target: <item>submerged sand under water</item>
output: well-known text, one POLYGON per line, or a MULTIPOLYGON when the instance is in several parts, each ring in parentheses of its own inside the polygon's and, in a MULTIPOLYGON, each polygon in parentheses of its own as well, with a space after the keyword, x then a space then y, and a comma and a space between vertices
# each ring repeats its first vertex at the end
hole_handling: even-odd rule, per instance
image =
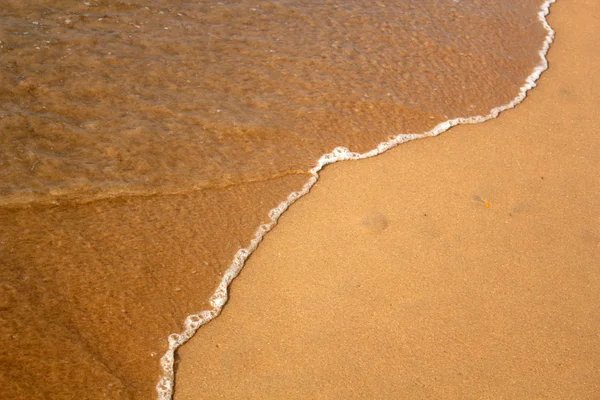
POLYGON ((0 188, 1 336, 6 344, 0 353, 0 379, 6 398, 151 398, 160 372, 157 359, 165 351, 167 334, 180 330, 184 315, 202 309, 236 250, 246 245, 259 223, 267 219, 267 212, 306 181, 306 173, 321 154, 340 144, 361 152, 401 132, 422 132, 451 117, 481 114, 513 98, 539 60, 538 50, 545 34, 536 14, 542 1, 462 2, 431 1, 369 2, 143 2, 37 2, 35 6, 11 0, 0 11, 3 29, 0 33, 0 188))
POLYGON ((539 0, 499 2, 399 1, 378 2, 356 1, 344 2, 156 2, 117 3, 66 1, 39 2, 34 6, 14 1, 0 11, 5 27, 2 33, 2 149, 0 156, 2 170, 1 203, 6 205, 74 199, 86 201, 119 194, 164 194, 237 184, 306 171, 319 156, 340 144, 362 152, 398 133, 422 132, 449 118, 480 114, 511 99, 539 59, 536 51, 545 35, 536 17, 539 0))

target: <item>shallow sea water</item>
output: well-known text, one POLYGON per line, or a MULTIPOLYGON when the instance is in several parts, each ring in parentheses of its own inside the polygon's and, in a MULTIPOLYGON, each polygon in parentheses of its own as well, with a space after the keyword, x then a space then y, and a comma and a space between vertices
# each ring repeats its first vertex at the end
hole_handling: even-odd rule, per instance
POLYGON ((450 118, 482 114, 513 99, 539 60, 538 52, 545 35, 537 16, 540 0, 456 1, 443 0, 361 1, 92 1, 38 1, 34 3, 8 0, 0 10, 0 334, 7 345, 0 353, 0 377, 7 398, 150 398, 159 375, 158 356, 164 352, 168 333, 179 331, 184 316, 201 308, 237 249, 245 245, 268 211, 302 184, 319 156, 341 145, 363 152, 399 133, 421 133, 450 118))
POLYGON ((543 36, 534 14, 539 1, 370 1, 194 2, 95 2, 67 1, 37 2, 35 6, 16 1, 3 8, 2 57, 2 148, 0 152, 2 203, 7 205, 75 198, 85 200, 128 194, 178 193, 210 187, 219 187, 305 171, 318 157, 339 144, 361 152, 398 133, 420 132, 448 118, 485 113, 494 106, 508 102, 538 59, 535 50, 543 36))

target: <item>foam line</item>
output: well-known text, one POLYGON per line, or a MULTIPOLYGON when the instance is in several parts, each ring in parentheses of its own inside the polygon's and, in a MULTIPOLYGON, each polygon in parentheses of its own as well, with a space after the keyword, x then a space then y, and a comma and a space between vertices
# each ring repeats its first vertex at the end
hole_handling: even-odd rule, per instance
POLYGON ((266 234, 274 228, 280 216, 295 202, 301 197, 308 193, 319 177, 319 171, 327 165, 340 161, 364 159, 378 155, 400 144, 416 139, 438 135, 459 124, 470 124, 483 122, 496 117, 503 111, 513 108, 524 100, 528 91, 534 87, 541 74, 548 68, 548 62, 546 56, 554 37, 554 31, 548 23, 546 17, 549 12, 550 6, 556 0, 546 0, 538 13, 538 17, 547 33, 541 49, 539 50, 540 62, 526 79, 525 84, 521 87, 517 96, 507 104, 493 108, 487 115, 483 116, 462 117, 448 120, 439 124, 429 131, 418 134, 399 134, 389 141, 379 143, 376 148, 364 153, 352 152, 344 147, 337 147, 331 152, 321 156, 316 166, 309 171, 311 176, 300 191, 290 193, 286 199, 269 212, 270 222, 260 225, 248 247, 238 250, 231 264, 225 272, 220 283, 210 299, 211 309, 188 315, 184 323, 185 329, 180 333, 174 333, 168 336, 168 349, 160 361, 163 373, 156 387, 159 400, 168 400, 172 399, 175 378, 174 369, 174 356, 177 349, 191 338, 199 328, 219 315, 228 299, 228 287, 241 271, 247 259, 256 249, 266 234))

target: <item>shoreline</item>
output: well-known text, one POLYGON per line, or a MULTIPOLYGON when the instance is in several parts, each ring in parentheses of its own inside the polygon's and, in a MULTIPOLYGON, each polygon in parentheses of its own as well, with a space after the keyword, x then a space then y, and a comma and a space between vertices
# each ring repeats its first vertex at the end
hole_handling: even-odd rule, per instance
POLYGON ((175 353, 178 348, 191 339, 199 328, 218 316, 229 299, 228 291, 230 285, 244 267, 246 261, 255 250, 266 235, 277 225, 278 220, 285 211, 300 198, 309 193, 311 189, 319 180, 319 173, 325 166, 342 161, 367 159, 381 154, 401 144, 418 139, 437 136, 458 125, 473 124, 481 123, 496 118, 504 111, 512 109, 517 105, 524 101, 529 91, 534 88, 541 75, 548 67, 547 54, 554 37, 555 32, 548 23, 547 18, 551 6, 556 0, 545 0, 538 13, 538 19, 546 32, 546 36, 538 53, 540 58, 539 63, 525 80, 524 85, 520 87, 518 95, 508 103, 492 108, 488 114, 450 119, 440 123, 426 133, 399 134, 388 141, 379 143, 375 148, 363 153, 356 153, 343 146, 337 147, 330 153, 322 155, 315 166, 309 172, 311 176, 299 191, 290 193, 286 199, 268 213, 270 221, 259 226, 249 246, 238 250, 234 255, 232 264, 227 268, 219 285, 209 300, 211 307, 202 311, 188 315, 184 322, 185 330, 180 333, 174 333, 168 336, 168 350, 161 358, 161 366, 163 373, 157 385, 157 391, 160 399, 169 399, 173 396, 175 353))
MULTIPOLYGON (((198 191, 162 175, 159 185, 171 183, 176 193, 171 193, 165 185, 157 195, 97 196, 93 199, 65 197, 56 202, 0 205, 0 249, 3 254, 0 290, 0 334, 9 345, 0 355, 3 366, 0 379, 9 398, 36 397, 81 397, 147 398, 156 396, 155 385, 160 372, 159 359, 166 349, 165 335, 182 329, 181 323, 189 312, 207 307, 210 296, 229 266, 232 254, 247 244, 258 226, 269 229, 264 223, 269 212, 289 193, 304 186, 313 159, 324 151, 330 151, 332 142, 308 158, 303 168, 294 168, 291 175, 278 175, 272 179, 258 179, 228 186, 219 185, 198 191)), ((11 97, 34 113, 47 106, 54 111, 86 119, 99 116, 89 108, 70 107, 68 103, 90 88, 100 102, 112 88, 101 83, 88 87, 68 78, 69 86, 54 85, 45 79, 55 74, 35 69, 36 61, 43 57, 51 61, 70 43, 75 50, 65 62, 78 72, 92 60, 86 54, 102 49, 102 40, 93 49, 86 46, 79 34, 95 37, 94 28, 100 25, 100 20, 85 18, 66 29, 56 17, 58 8, 48 14, 35 15, 44 5, 8 12, 14 26, 27 27, 28 37, 12 34, 2 43, 4 50, 21 67, 10 71, 6 86, 11 97), (57 46, 31 47, 40 35, 63 38, 57 46), (19 86, 20 76, 28 76, 19 86)), ((367 46, 359 64, 358 82, 367 82, 365 99, 355 89, 341 108, 330 102, 327 113, 309 119, 317 131, 357 132, 367 138, 372 131, 390 132, 423 131, 449 117, 435 112, 419 114, 425 122, 409 116, 411 108, 390 106, 402 98, 395 89, 391 102, 385 99, 392 93, 377 93, 377 87, 387 89, 387 84, 377 85, 364 76, 365 61, 381 60, 387 71, 418 71, 408 65, 389 65, 385 52, 373 51, 367 46), (343 118, 327 118, 329 111, 361 120, 370 128, 366 131, 343 118), (404 119, 415 122, 415 129, 405 129, 404 119)), ((509 26, 525 28, 502 35, 485 35, 495 46, 480 46, 481 49, 497 48, 499 52, 483 53, 475 52, 465 65, 457 57, 461 46, 447 54, 451 66, 491 66, 484 60, 492 60, 497 72, 480 76, 495 76, 495 80, 481 80, 481 99, 492 99, 490 82, 520 82, 535 63, 535 50, 543 35, 541 27, 529 23, 535 15, 530 13, 524 25, 521 12, 508 19, 491 18, 492 24, 482 23, 488 33, 501 31, 509 26), (515 49, 520 61, 503 56, 510 47, 515 49), (527 65, 517 79, 515 74, 526 58, 527 65)), ((51 121, 47 114, 40 120, 33 114, 33 132, 22 128, 29 118, 26 110, 25 115, 3 118, 4 127, 8 127, 7 143, 18 144, 23 140, 33 140, 23 154, 32 158, 30 164, 24 163, 28 177, 50 176, 53 169, 36 155, 34 146, 52 146, 53 139, 45 134, 70 135, 63 126, 42 124, 41 120, 51 121)), ((87 4, 66 8, 83 17, 95 12, 111 15, 122 10, 124 18, 135 18, 143 5, 133 5, 133 9, 123 10, 123 5, 98 4, 90 8, 87 4)), ((383 213, 374 211, 360 221, 361 226, 373 233, 396 224, 383 213)), ((386 43, 393 45, 401 24, 387 24, 381 17, 383 37, 378 30, 370 31, 378 49, 386 43)), ((167 9, 163 22, 176 23, 204 14, 192 4, 185 16, 177 14, 178 8, 167 9)), ((125 168, 145 152, 130 153, 131 145, 109 146, 100 139, 109 157, 125 150, 125 168)), ((423 75, 412 73, 416 86, 435 90, 423 90, 421 94, 441 93, 423 75)), ((75 129, 85 137, 90 131, 100 135, 111 130, 92 122, 75 129)), ((365 152, 384 136, 362 147, 359 134, 355 141, 338 138, 337 142, 365 152)), ((488 206, 489 194, 477 192, 469 198, 476 205, 488 206)), ((119 19, 102 18, 104 27, 121 31, 119 19)), ((178 110, 187 92, 175 96, 179 101, 168 103, 163 110, 178 110)), ((156 150, 160 160, 169 159, 162 146, 149 146, 147 155, 156 150)), ((158 20, 147 19, 146 32, 151 35, 153 27, 164 33, 158 20)), ((459 89, 448 105, 467 104, 459 89)), ((355 154, 339 149, 332 157, 353 158, 355 154)), ((160 89, 160 85, 152 92, 160 97, 178 85, 160 89)), ((101 120, 109 121, 118 108, 109 107, 101 120)), ((515 93, 511 89, 502 99, 488 104, 503 104, 515 93)), ((181 30, 172 29, 163 44, 181 34, 181 30)), ((468 13, 475 28, 480 21, 476 13, 468 13)), ((176 175, 189 183, 193 179, 180 170, 176 175)), ((542 2, 527 2, 531 13, 542 2)), ((398 87, 405 87, 410 80, 403 75, 398 87)), ((460 6, 448 3, 453 17, 460 6)), ((302 126, 308 115, 301 112, 298 120, 302 126)), ((196 32, 204 32, 201 25, 192 24, 196 32)), ((114 72, 126 74, 126 69, 117 66, 114 72)), ((7 147, 5 154, 22 154, 7 147)), ((161 66, 155 66, 147 72, 156 74, 161 66)), ((139 44, 149 36, 136 35, 139 44)), ((135 104, 133 110, 143 110, 143 104, 135 104)), ((261 17, 269 16, 269 10, 263 8, 261 17)), ((392 72, 391 81, 396 83, 398 75, 392 72)), ((136 136, 135 131, 115 131, 136 136)), ((452 80, 459 83, 464 81, 457 75, 452 80)), ((332 38, 345 31, 334 30, 332 38)), ((126 53, 131 42, 120 49, 126 53)), ((151 126, 142 122, 142 131, 151 126)), ((122 31, 134 30, 131 24, 122 31)), ((354 74, 337 73, 348 78, 354 74)), ((276 80, 275 86, 287 86, 276 80)), ((355 64, 338 62, 337 66, 355 64)), ((229 132, 224 125, 217 128, 229 132)), ((472 76, 479 76, 477 67, 472 76)), ((427 38, 419 36, 417 43, 427 38)), ((194 118, 198 126, 203 121, 194 118)), ((215 37, 206 39, 213 44, 215 37)), ((175 125, 185 120, 178 118, 175 125)))
MULTIPOLYGON (((431 139, 427 141, 419 141, 418 145, 412 144, 406 144, 405 146, 401 146, 392 153, 396 154, 402 152, 407 154, 411 159, 418 160, 420 156, 432 162, 438 162, 441 153, 439 151, 440 146, 456 146, 455 142, 459 143, 466 148, 459 150, 467 153, 471 152, 468 156, 474 157, 482 151, 485 151, 486 143, 480 144, 477 152, 473 153, 473 150, 469 148, 464 138, 463 138, 458 135, 469 135, 465 132, 470 132, 472 140, 480 142, 483 138, 474 136, 474 132, 479 132, 480 136, 484 135, 484 132, 491 131, 499 131, 498 135, 506 135, 506 132, 521 127, 521 129, 525 129, 530 126, 523 122, 527 119, 526 113, 532 113, 540 108, 541 104, 545 104, 545 112, 538 111, 546 118, 549 124, 551 124, 552 117, 555 117, 556 110, 552 111, 551 102, 555 100, 547 93, 562 82, 559 78, 565 78, 565 72, 561 71, 559 66, 559 71, 552 73, 553 78, 543 77, 542 80, 545 84, 544 89, 538 87, 535 91, 531 92, 531 96, 538 99, 531 99, 519 106, 516 110, 509 112, 510 115, 504 116, 498 120, 488 121, 486 124, 474 126, 465 126, 457 127, 450 132, 445 134, 441 138, 431 139), (432 151, 432 154, 438 154, 437 159, 435 155, 429 156, 427 152, 421 153, 424 149, 415 150, 417 146, 421 146, 428 151, 432 151), (415 153, 418 153, 419 157, 415 157, 415 153), (556 77, 560 72, 563 75, 556 77), (434 151, 437 147, 437 153, 434 151), (543 92, 538 94, 539 91, 543 92), (548 95, 550 98, 548 101, 548 95)), ((258 280, 259 283, 256 282, 252 283, 248 280, 247 282, 239 283, 244 290, 240 289, 238 295, 240 298, 236 301, 236 297, 232 297, 231 304, 226 307, 223 316, 205 328, 207 333, 205 334, 216 335, 214 336, 209 336, 214 339, 220 337, 219 335, 223 335, 234 342, 237 339, 227 336, 227 330, 232 327, 226 328, 227 324, 237 324, 237 317, 240 321, 248 323, 250 316, 248 307, 245 307, 240 303, 253 301, 252 297, 245 291, 253 292, 257 295, 256 291, 267 291, 270 289, 267 285, 266 288, 264 280, 261 287, 261 284, 260 278, 253 278, 258 280), (233 316, 225 321, 223 319, 228 312, 233 316), (242 313, 235 317, 236 312, 242 313), (250 289, 256 285, 257 289, 250 289), (212 328, 214 325, 218 325, 216 327, 212 328)), ((489 200, 490 207, 485 207, 489 204, 484 204, 482 209, 474 208, 479 213, 488 209, 493 212, 497 207, 499 200, 497 199, 502 197, 503 190, 508 188, 502 188, 502 182, 497 182, 498 188, 481 188, 475 191, 471 190, 471 192, 465 195, 459 202, 454 204, 459 209, 457 210, 448 209, 444 204, 444 196, 439 196, 442 198, 429 198, 430 203, 427 208, 438 206, 440 210, 444 210, 451 215, 457 213, 468 213, 467 215, 472 216, 474 207, 482 207, 482 202, 475 201, 474 198, 485 199, 483 203, 487 202, 489 200), (468 201, 464 202, 467 197, 468 201)), ((192 382, 192 378, 194 375, 194 371, 199 374, 205 367, 210 372, 218 375, 219 371, 216 371, 216 369, 202 363, 202 355, 211 350, 207 348, 201 342, 203 337, 199 337, 195 340, 193 340, 186 346, 182 348, 181 357, 183 361, 179 366, 179 370, 184 377, 182 382, 192 382), (187 366, 186 365, 185 360, 190 360, 187 366)), ((345 180, 349 186, 348 176, 353 175, 347 171, 351 171, 358 174, 358 171, 363 171, 367 170, 375 175, 376 179, 386 182, 383 172, 377 172, 376 168, 370 168, 366 163, 377 164, 383 163, 384 162, 365 160, 358 164, 350 163, 344 163, 340 166, 331 166, 322 173, 324 177, 332 176, 328 184, 322 183, 319 179, 319 185, 313 190, 320 191, 319 193, 332 190, 332 196, 339 196, 339 190, 335 192, 336 189, 325 189, 326 186, 331 186, 332 182, 345 180), (340 178, 340 176, 344 176, 347 178, 340 178)), ((359 229, 365 229, 369 234, 378 235, 385 231, 387 235, 394 224, 392 220, 390 223, 390 217, 385 215, 395 208, 393 206, 380 204, 379 208, 387 208, 387 212, 377 211, 373 211, 374 215, 366 215, 359 224, 362 228, 359 229), (390 227, 388 230, 388 224, 390 227)), ((272 246, 266 244, 279 240, 276 238, 285 235, 282 233, 277 233, 273 239, 270 238, 274 235, 269 235, 265 241, 265 244, 258 249, 255 257, 248 262, 257 264, 264 263, 267 269, 270 263, 280 262, 276 255, 261 255, 268 252, 269 248, 264 249, 262 248, 272 246), (254 261, 255 258, 259 259, 254 261)), ((333 206, 321 205, 315 195, 311 195, 307 199, 303 199, 292 209, 290 214, 297 214, 302 211, 293 211, 297 208, 301 208, 300 204, 309 204, 318 210, 316 211, 311 211, 311 221, 319 221, 319 212, 333 206)), ((536 206, 527 202, 522 202, 519 204, 513 204, 511 211, 507 213, 511 218, 513 213, 516 215, 523 212, 527 211, 534 214, 534 217, 540 217, 531 210, 536 208, 536 206)), ((518 159, 518 162, 525 163, 526 159, 524 152, 527 152, 527 146, 532 146, 536 144, 535 139, 532 140, 532 135, 530 132, 530 137, 523 137, 520 150, 523 159, 518 159)), ((331 212, 329 218, 322 218, 323 220, 332 222, 332 218, 343 219, 347 219, 351 217, 356 219, 356 212, 345 215, 341 215, 343 211, 327 210, 331 212)), ((497 146, 510 154, 512 153, 511 143, 498 143, 498 136, 489 135, 493 138, 488 138, 493 146, 497 146)), ((569 21, 569 18, 575 18, 570 16, 564 15, 554 18, 555 8, 553 5, 551 17, 552 21, 557 21, 552 23, 553 26, 563 25, 569 23, 564 21, 569 21)), ((552 55, 561 51, 561 55, 556 55, 557 58, 555 62, 559 65, 562 63, 568 63, 568 57, 562 55, 565 51, 561 46, 558 51, 552 50, 550 54, 551 59, 556 56, 552 55)), ((500 216, 496 215, 496 221, 485 216, 484 223, 489 224, 488 229, 494 229, 492 224, 497 224, 500 222, 506 224, 506 215, 502 215, 502 220, 499 220, 500 216)), ((176 397, 181 394, 182 398, 187 398, 191 396, 193 398, 192 393, 199 394, 194 392, 194 385, 192 384, 183 392, 178 388, 179 394, 176 391, 176 397)), ((371 195, 361 200, 373 203, 378 202, 373 198, 378 194, 383 197, 385 197, 381 190, 382 189, 374 189, 371 195)), ((563 144, 565 138, 545 137, 545 142, 540 144, 548 143, 547 146, 552 146, 556 145, 556 142, 563 144)), ((356 188, 356 183, 352 189, 346 188, 345 191, 350 191, 358 197, 361 197, 362 193, 360 188, 356 188)), ((462 172, 468 177, 474 178, 477 173, 483 173, 483 171, 471 171, 462 169, 462 172)), ((250 278, 242 278, 246 276, 255 277, 260 273, 258 272, 244 272, 240 278, 241 279, 252 279, 250 278)), ((433 178, 425 174, 422 191, 427 187, 427 182, 431 183, 433 178)), ((492 151, 490 155, 486 153, 485 157, 496 158, 501 165, 502 158, 500 157, 492 151)), ((588 236, 592 237, 591 244, 595 243, 593 239, 596 234, 591 227, 589 229, 588 236)), ((526 235, 527 231, 523 226, 517 230, 517 234, 526 235)), ((292 220, 294 217, 286 213, 281 223, 282 224, 289 219, 292 220)), ((515 171, 510 169, 510 165, 502 165, 508 170, 501 173, 515 173, 515 171)), ((533 136, 543 128, 539 126, 535 126, 532 128, 534 133, 533 136)), ((288 240, 285 245, 282 245, 282 248, 294 249, 288 240)), ((413 242, 414 245, 421 246, 419 238, 412 238, 413 242)), ((215 304, 218 308, 224 301, 224 297, 221 297, 215 304)), ((199 383, 195 389, 198 390, 205 389, 205 384, 199 383)), ((360 267, 353 263, 354 267, 352 270, 353 273, 358 273, 360 267)), ((396 168, 400 167, 404 168, 403 161, 397 160, 396 168)), ((566 117, 560 122, 564 125, 568 123, 569 119, 566 117)), ((443 223, 444 219, 444 215, 439 215, 439 224, 443 223)), ((282 320, 285 321, 285 309, 281 309, 282 320)), ((321 202, 327 202, 327 196, 321 195, 321 202)), ((299 261, 288 258, 286 260, 292 263, 299 263, 299 261)), ((315 295, 308 288, 306 296, 315 295)), ((571 86, 574 86, 577 82, 570 81, 566 83, 571 86)), ((356 180, 367 182, 368 180, 367 176, 365 175, 362 180, 358 179, 356 180)), ((376 247, 376 242, 369 242, 370 247, 376 247)), ((278 272, 278 276, 285 280, 285 275, 278 272)), ((400 231, 395 231, 393 234, 397 236, 401 236, 400 231)), ((392 171, 390 164, 387 164, 387 170, 388 172, 392 171)), ((283 227, 278 228, 277 232, 285 231, 285 228, 283 227)), ((346 153, 340 153, 339 157, 347 157, 346 153)), ((542 176, 539 181, 543 181, 548 182, 548 180, 542 176)), ((435 181, 435 184, 439 186, 443 186, 443 183, 435 181)), ((321 257, 326 260, 328 257, 324 252, 321 257)), ((354 204, 355 209, 360 209, 360 204, 354 204)), ((482 232, 478 231, 475 227, 471 227, 471 229, 477 231, 481 236, 482 232)), ((587 138, 594 145, 598 144, 593 142, 593 138, 587 138)), ((352 201, 357 202, 351 198, 346 201, 350 204, 352 201)), ((574 46, 572 42, 568 45, 561 45, 567 47, 574 46)), ((522 196, 529 193, 525 189, 525 192, 519 194, 522 196)), ((281 305, 273 304, 269 306, 274 308, 281 305)), ((458 160, 465 159, 464 154, 458 158, 458 160)), ((345 201, 346 196, 337 200, 340 201, 345 201)), ((431 211, 422 213, 426 215, 431 215, 431 211)), ((243 253, 243 259, 247 258, 247 253, 243 253)), ((579 15, 577 18, 582 19, 586 16, 579 15)), ((554 70, 552 68, 545 74, 549 74, 554 70)), ((203 317, 214 317, 214 315, 208 315, 208 314, 203 317)), ((320 272, 313 271, 317 277, 320 272)), ((221 289, 221 295, 224 296, 226 294, 221 289)), ((238 362, 237 367, 241 368, 239 364, 239 360, 233 360, 238 362)), ((243 374, 244 370, 235 370, 243 374)), ((318 243, 313 243, 314 246, 318 248, 318 243)), ((362 250, 368 252, 369 248, 366 246, 367 248, 362 250)), ((384 158, 391 158, 394 156, 390 155, 384 158)), ((446 177, 450 179, 454 176, 450 175, 446 177)), ((567 36, 567 32, 563 33, 558 33, 567 36)), ((587 57, 592 57, 592 61, 598 61, 593 59, 593 55, 587 57)), ((395 183, 395 186, 400 186, 400 183, 395 183)), ((251 321, 255 324, 258 324, 258 321, 251 321)), ((412 165, 418 165, 419 161, 413 161, 417 164, 412 165)), ((301 229, 296 225, 295 230, 301 229)), ((300 224, 297 220, 293 224, 300 224)), ((323 241, 326 236, 321 235, 323 241)), ((375 158, 377 161, 382 156, 375 158)), ((387 182, 394 186, 388 179, 387 182)), ((508 175, 514 179, 514 175, 508 175)), ((451 190, 447 186, 445 190, 451 190)), ((306 214, 302 219, 306 220, 306 214)), ((320 226, 320 229, 326 229, 322 226, 320 226)), ((201 375, 207 375, 203 371, 201 375)), ((398 201, 395 202, 396 206, 398 206, 398 201)), ((327 303, 322 304, 325 308, 327 303)), ((297 236, 294 240, 298 242, 297 236)), ((297 297, 302 295, 296 293, 297 297)), ((558 45, 554 44, 553 49, 558 45)), ((194 325, 196 325, 198 320, 195 321, 194 325)), ((572 66, 566 68, 570 70, 572 66)), ((393 199, 389 199, 393 204, 393 199)), ((336 242, 336 246, 341 244, 336 242)), ((314 258, 312 262, 317 262, 314 258)), ((562 12, 566 14, 566 11, 560 11, 562 12)), ((397 159, 401 159, 401 157, 396 157, 397 159)), ((585 70, 581 74, 585 74, 585 70)), ((532 164, 532 168, 536 166, 532 164)), ((289 228, 286 232, 290 232, 289 228)), ((532 239, 527 236, 530 241, 532 239)), ((236 286, 234 283, 234 291, 236 286)), ((178 387, 181 383, 177 383, 178 387)), ((574 112, 571 107, 571 112, 574 112)), ((529 230, 532 227, 528 226, 529 230)), ((292 222, 288 222, 287 223, 292 224, 292 222)), ((308 241, 315 241, 313 240, 307 240, 308 241)), ((326 267, 322 266, 321 269, 326 267)), ((540 167, 544 166, 536 165, 540 167)), ((415 178, 413 178, 413 184, 415 178)), ((320 223, 317 225, 323 225, 320 223)), ((348 237, 346 240, 350 240, 348 237)), ((320 323, 324 323, 322 320, 320 323)), ((278 328, 272 328, 276 330, 278 328)), ((447 220, 448 216, 445 217, 447 220)), ((479 157, 484 157, 480 155, 479 157)), ((261 299, 256 301, 261 301, 261 299)))

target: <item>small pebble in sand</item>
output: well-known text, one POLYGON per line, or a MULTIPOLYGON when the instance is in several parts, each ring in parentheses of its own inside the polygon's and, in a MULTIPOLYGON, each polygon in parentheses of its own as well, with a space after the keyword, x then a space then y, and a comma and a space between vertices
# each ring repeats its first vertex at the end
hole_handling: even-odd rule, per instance
POLYGON ((473 195, 472 199, 475 201, 483 203, 487 208, 491 208, 491 204, 489 201, 485 200, 481 197, 478 195, 473 195))

